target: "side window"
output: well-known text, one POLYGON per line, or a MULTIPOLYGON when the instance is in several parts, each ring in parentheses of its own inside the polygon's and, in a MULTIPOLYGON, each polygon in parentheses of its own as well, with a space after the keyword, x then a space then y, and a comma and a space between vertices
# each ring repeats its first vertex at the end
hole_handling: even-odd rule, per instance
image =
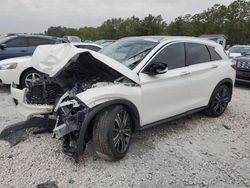
POLYGON ((27 43, 25 38, 15 38, 17 39, 12 39, 6 42, 7 48, 12 48, 23 47, 27 47, 27 43))
POLYGON ((221 60, 222 59, 220 55, 215 51, 214 47, 208 46, 207 46, 209 50, 211 56, 211 60, 214 61, 221 60))
POLYGON ((211 61, 210 59, 210 55, 208 50, 206 46, 202 44, 194 43, 186 43, 186 60, 188 65, 192 65, 202 63, 211 61))
POLYGON ((28 38, 28 46, 31 47, 35 47, 41 45, 50 44, 54 43, 50 40, 41 38, 28 38))
POLYGON ((167 64, 169 70, 184 67, 185 65, 185 48, 184 43, 177 43, 170 45, 165 48, 159 53, 156 55, 152 61, 154 63, 160 62, 163 63, 167 64))

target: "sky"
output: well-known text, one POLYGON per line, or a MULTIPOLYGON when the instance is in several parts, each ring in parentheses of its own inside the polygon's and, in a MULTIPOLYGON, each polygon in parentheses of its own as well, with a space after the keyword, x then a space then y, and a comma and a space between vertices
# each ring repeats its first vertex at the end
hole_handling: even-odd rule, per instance
POLYGON ((44 32, 49 26, 61 26, 77 28, 85 26, 99 26, 106 20, 110 18, 119 18, 117 17, 125 18, 135 16, 142 18, 150 14, 156 16, 161 14, 165 21, 169 22, 179 16, 183 16, 187 14, 195 14, 203 11, 217 3, 227 5, 228 5, 235 0, 0 0, 0 34, 13 33, 18 32, 35 33, 44 32))

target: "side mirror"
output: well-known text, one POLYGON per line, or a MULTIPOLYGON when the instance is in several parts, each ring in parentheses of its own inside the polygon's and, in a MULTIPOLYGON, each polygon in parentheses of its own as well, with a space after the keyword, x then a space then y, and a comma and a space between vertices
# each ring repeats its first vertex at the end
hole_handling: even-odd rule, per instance
POLYGON ((168 67, 165 63, 158 62, 150 64, 148 68, 147 67, 145 73, 151 75, 163 74, 167 72, 168 71, 168 67))
POLYGON ((0 49, 3 50, 8 47, 7 46, 6 44, 5 44, 0 44, 0 49))

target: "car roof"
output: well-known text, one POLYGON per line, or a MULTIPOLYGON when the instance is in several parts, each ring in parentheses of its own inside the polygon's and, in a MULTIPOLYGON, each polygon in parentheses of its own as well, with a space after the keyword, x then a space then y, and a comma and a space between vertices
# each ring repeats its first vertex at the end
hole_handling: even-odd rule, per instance
POLYGON ((160 43, 167 41, 183 40, 187 40, 191 42, 205 43, 205 44, 213 46, 221 46, 221 45, 211 40, 202 38, 186 36, 136 36, 134 37, 127 37, 122 39, 126 39, 145 40, 149 40, 160 43))
POLYGON ((25 34, 16 34, 14 35, 7 36, 4 38, 9 39, 11 39, 21 37, 35 37, 40 38, 51 39, 55 39, 53 40, 61 39, 57 37, 43 35, 39 35, 25 34))

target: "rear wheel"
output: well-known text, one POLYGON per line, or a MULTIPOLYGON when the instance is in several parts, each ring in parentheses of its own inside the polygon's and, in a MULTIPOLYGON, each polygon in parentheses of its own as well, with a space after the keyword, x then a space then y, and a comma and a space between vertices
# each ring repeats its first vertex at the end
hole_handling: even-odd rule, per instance
POLYGON ((30 69, 32 70, 29 70, 23 73, 22 77, 21 78, 20 84, 21 88, 29 87, 32 83, 33 82, 37 81, 41 77, 41 73, 34 69, 30 69))
POLYGON ((93 141, 96 152, 98 156, 106 160, 119 160, 125 156, 129 148, 131 139, 132 129, 132 120, 130 114, 124 106, 119 105, 119 106, 112 107, 108 109, 106 109, 98 115, 96 119, 94 124, 93 135, 93 141))
POLYGON ((223 114, 227 107, 231 97, 232 93, 232 92, 229 88, 229 87, 225 85, 221 85, 216 89, 211 98, 211 100, 209 106, 205 111, 205 114, 212 117, 217 117, 223 114))

